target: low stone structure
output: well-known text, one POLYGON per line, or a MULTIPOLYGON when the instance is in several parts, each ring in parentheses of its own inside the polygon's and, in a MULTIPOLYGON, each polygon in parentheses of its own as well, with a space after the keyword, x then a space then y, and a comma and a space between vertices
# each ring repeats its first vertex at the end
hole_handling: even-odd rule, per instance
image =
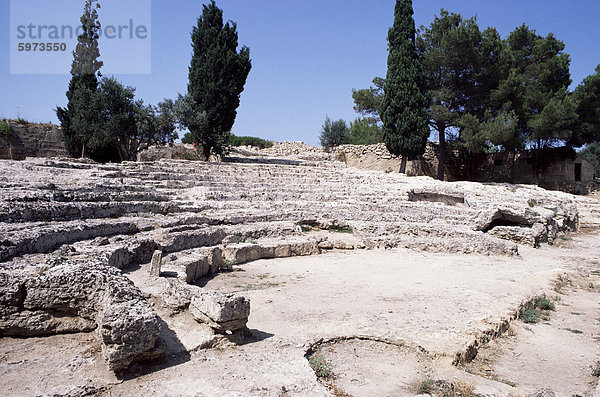
POLYGON ((23 123, 13 120, 5 120, 9 125, 13 133, 12 139, 8 142, 4 137, 0 136, 0 159, 11 159, 11 155, 13 160, 23 160, 27 157, 60 157, 68 156, 68 153, 64 146, 62 128, 53 124, 41 124, 25 122, 23 123))

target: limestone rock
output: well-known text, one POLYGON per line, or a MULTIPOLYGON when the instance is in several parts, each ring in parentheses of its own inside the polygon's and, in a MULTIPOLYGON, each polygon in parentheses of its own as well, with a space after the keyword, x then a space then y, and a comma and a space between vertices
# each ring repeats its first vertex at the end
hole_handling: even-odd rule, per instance
POLYGON ((156 250, 153 254, 151 262, 150 275, 155 277, 159 277, 161 272, 162 260, 162 251, 161 251, 156 250))
POLYGON ((245 296, 234 294, 226 295, 212 291, 202 291, 204 292, 192 296, 189 309, 191 314, 200 322, 205 322, 218 331, 233 331, 245 328, 250 312, 250 302, 245 296))
POLYGON ((534 393, 529 394, 528 397, 555 397, 555 393, 550 389, 548 388, 544 388, 546 389, 542 389, 534 393))
POLYGON ((26 276, 12 276, 5 274, 0 278, 0 289, 2 293, 0 315, 0 335, 13 336, 22 336, 45 335, 68 332, 79 332, 97 329, 104 355, 111 370, 120 370, 126 368, 129 364, 153 349, 160 332, 160 328, 158 318, 136 287, 117 269, 99 264, 63 264, 54 267, 41 274, 34 274, 26 276))

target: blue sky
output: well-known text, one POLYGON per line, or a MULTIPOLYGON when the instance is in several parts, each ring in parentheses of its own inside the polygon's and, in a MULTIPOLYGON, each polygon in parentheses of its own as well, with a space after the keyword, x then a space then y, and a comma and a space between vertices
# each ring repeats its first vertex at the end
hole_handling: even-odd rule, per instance
MULTIPOLYGON (((354 120, 355 116, 351 94, 352 88, 367 88, 374 76, 385 76, 387 55, 387 32, 393 21, 394 0, 217 0, 218 6, 224 10, 225 18, 237 22, 240 44, 250 47, 253 65, 242 98, 233 132, 238 135, 250 135, 276 140, 300 140, 316 146, 322 123, 327 115, 334 119, 354 120)), ((429 24, 442 7, 469 17, 476 15, 481 28, 494 25, 504 38, 523 21, 542 35, 552 32, 566 44, 566 52, 571 55, 571 71, 574 87, 594 71, 600 60, 600 38, 598 24, 600 0, 507 0, 503 1, 481 0, 446 1, 436 0, 415 0, 414 4, 416 25, 429 24)), ((151 104, 186 91, 188 70, 191 54, 190 32, 202 10, 202 0, 151 0, 151 37, 152 43, 151 74, 138 75, 132 74, 115 75, 124 84, 136 87, 137 96, 151 104)), ((26 75, 10 74, 10 0, 0 0, 0 117, 14 118, 19 117, 40 122, 57 121, 53 108, 64 105, 69 75, 26 75)), ((112 57, 102 57, 106 65, 118 61, 112 57)))

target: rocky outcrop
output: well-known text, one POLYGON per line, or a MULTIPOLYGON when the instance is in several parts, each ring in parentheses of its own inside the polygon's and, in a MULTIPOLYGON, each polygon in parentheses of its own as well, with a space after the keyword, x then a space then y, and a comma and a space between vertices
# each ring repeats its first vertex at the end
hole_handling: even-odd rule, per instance
POLYGON ((22 160, 28 157, 52 157, 67 156, 68 152, 65 148, 63 140, 63 135, 61 127, 51 124, 43 124, 24 122, 12 120, 5 121, 10 125, 13 135, 12 139, 9 142, 0 135, 0 159, 11 159, 11 154, 13 160, 22 160))
POLYGON ((0 335, 5 336, 33 336, 96 330, 104 355, 111 370, 119 371, 125 368, 132 362, 148 356, 154 349, 160 330, 158 318, 136 287, 124 276, 117 269, 99 264, 76 264, 66 263, 54 267, 40 274, 16 275, 6 272, 0 273, 0 335))
POLYGON ((161 161, 153 163, 94 164, 86 161, 31 159, 22 162, 0 161, 0 333, 7 336, 26 336, 96 330, 110 369, 119 370, 136 361, 161 353, 155 347, 160 330, 159 320, 143 296, 168 308, 171 312, 191 316, 222 337, 246 332, 250 301, 243 296, 218 294, 193 285, 219 270, 259 259, 317 254, 334 249, 401 248, 494 255, 518 255, 518 244, 540 245, 578 228, 578 210, 572 196, 528 186, 444 183, 425 177, 410 177, 393 173, 358 170, 314 156, 295 155, 294 159, 273 159, 263 156, 246 155, 240 162, 161 161), (157 287, 143 294, 129 281, 138 266, 148 266, 144 273, 157 287), (153 255, 157 251, 152 277, 148 272, 153 255))

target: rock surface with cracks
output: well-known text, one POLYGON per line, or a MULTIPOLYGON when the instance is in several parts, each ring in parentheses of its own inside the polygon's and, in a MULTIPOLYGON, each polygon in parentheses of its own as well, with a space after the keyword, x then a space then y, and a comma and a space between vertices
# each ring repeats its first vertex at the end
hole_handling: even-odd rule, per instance
MULTIPOLYGON (((555 241, 558 235, 578 228, 577 207, 572 196, 528 186, 488 185, 473 183, 443 183, 427 178, 356 170, 334 162, 318 160, 245 158, 220 164, 182 161, 98 165, 84 161, 57 159, 32 159, 21 162, 0 161, 0 260, 2 299, 0 322, 2 335, 28 336, 96 330, 110 368, 118 371, 133 362, 161 353, 155 347, 160 329, 157 316, 140 292, 121 271, 149 263, 155 250, 163 253, 160 278, 185 288, 226 267, 260 259, 312 255, 334 249, 401 248, 429 251, 513 256, 518 254, 517 243, 533 245, 555 241)), ((178 306, 218 332, 244 331, 249 314, 249 300, 236 294, 221 295, 196 287, 183 298, 170 293, 168 288, 156 296, 178 306)))

